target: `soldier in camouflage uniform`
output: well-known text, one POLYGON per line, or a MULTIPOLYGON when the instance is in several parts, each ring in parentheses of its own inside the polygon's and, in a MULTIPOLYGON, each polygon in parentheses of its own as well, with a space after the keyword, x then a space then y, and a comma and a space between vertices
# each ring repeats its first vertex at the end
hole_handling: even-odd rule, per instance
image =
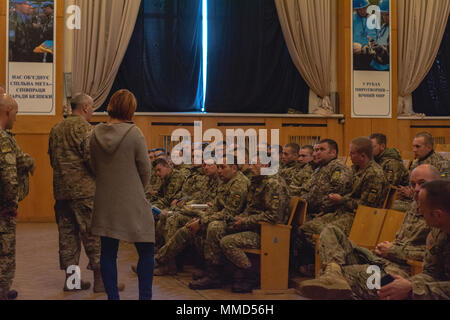
MULTIPOLYGON (((50 132, 48 153, 53 171, 53 182, 55 202, 55 213, 59 234, 59 246, 60 268, 66 272, 68 267, 79 264, 79 260, 82 242, 89 260, 88 269, 94 271, 94 292, 104 292, 100 269, 100 238, 92 235, 90 231, 95 191, 95 180, 90 169, 90 153, 88 138, 92 131, 92 126, 88 123, 93 113, 93 99, 87 95, 81 94, 72 101, 72 114, 61 122, 54 126, 50 132)), ((82 281, 82 290, 90 288, 90 283, 82 281)), ((69 291, 66 282, 63 290, 69 291)))
POLYGON ((28 178, 28 173, 34 171, 34 160, 22 151, 15 140, 6 130, 11 130, 16 120, 16 115, 18 111, 18 106, 13 98, 1 92, 0 97, 0 300, 13 299, 17 298, 17 292, 11 288, 15 272, 15 265, 16 219, 18 206, 18 202, 25 197, 24 188, 21 183, 25 174, 28 178))
POLYGON ((354 219, 355 213, 359 205, 377 208, 382 208, 387 194, 389 185, 380 166, 373 161, 371 141, 367 138, 360 137, 353 140, 350 145, 350 155, 354 164, 352 168, 353 173, 352 188, 351 192, 343 196, 339 194, 329 194, 328 201, 339 208, 335 211, 316 218, 306 223, 297 229, 295 235, 294 245, 299 257, 298 265, 309 265, 313 263, 314 259, 314 248, 315 242, 313 238, 313 234, 320 234, 327 225, 336 226, 342 230, 346 236, 349 234, 354 219))
POLYGON ((236 217, 232 223, 227 226, 227 235, 220 240, 220 246, 225 257, 234 264, 237 269, 235 273, 232 292, 251 292, 256 287, 257 281, 258 270, 252 270, 252 264, 246 253, 241 249, 256 249, 260 248, 260 227, 259 222, 286 224, 289 218, 289 201, 288 190, 284 180, 279 175, 267 176, 261 175, 261 167, 268 167, 268 165, 262 165, 259 160, 256 164, 250 166, 253 174, 247 200, 247 206, 243 213, 236 217))
MULTIPOLYGON (((146 198, 151 201, 152 196, 156 195, 161 186, 161 181, 159 177, 156 174, 155 170, 152 168, 151 172, 151 176, 149 184, 146 186, 145 191, 146 198)), ((156 160, 156 150, 159 150, 157 149, 153 149, 148 151, 149 159, 151 164, 153 164, 154 160, 156 160)))
POLYGON ((309 166, 302 165, 298 162, 298 158, 300 150, 300 148, 296 143, 286 144, 281 155, 281 161, 282 165, 279 170, 279 175, 284 178, 288 187, 290 192, 298 193, 298 189, 303 185, 309 180, 312 173, 312 168, 309 166), (291 185, 295 189, 291 190, 291 185))
POLYGON ((165 225, 168 217, 172 212, 171 205, 172 207, 172 202, 180 197, 181 190, 186 178, 185 174, 176 169, 172 169, 166 160, 162 159, 158 159, 153 162, 153 167, 156 173, 162 181, 161 186, 157 194, 152 197, 151 202, 154 206, 162 210, 162 213, 157 217, 158 221, 155 228, 156 244, 155 242, 156 247, 160 247, 164 245, 166 236, 165 225))
POLYGON ((39 56, 33 53, 35 43, 33 42, 32 35, 34 31, 30 16, 31 8, 28 1, 24 0, 13 0, 15 7, 15 11, 12 12, 9 17, 9 46, 10 52, 9 57, 9 61, 16 62, 35 62, 39 61, 39 56))
POLYGON ((381 288, 379 292, 379 298, 385 300, 402 300, 406 299, 421 300, 450 300, 450 208, 448 200, 450 193, 450 181, 441 179, 427 183, 423 185, 419 194, 419 211, 424 217, 429 227, 433 228, 427 240, 427 250, 424 261, 423 268, 423 272, 407 279, 393 273, 395 281, 381 288))
MULTIPOLYGON (((217 195, 212 206, 205 211, 199 211, 196 213, 199 217, 177 231, 174 235, 159 251, 155 258, 159 264, 160 274, 166 273, 165 270, 174 270, 170 266, 173 262, 175 257, 189 244, 193 243, 204 255, 206 260, 210 257, 214 255, 214 252, 220 251, 220 243, 208 240, 217 238, 218 226, 225 225, 241 212, 245 206, 249 184, 249 180, 239 171, 237 165, 230 165, 224 164, 218 166, 218 170, 219 176, 222 181, 218 188, 217 195)), ((208 265, 206 271, 210 279, 218 279, 219 266, 213 265, 208 265)), ((215 286, 222 285, 216 282, 215 286)))
POLYGON ((213 202, 217 194, 219 183, 219 179, 217 173, 217 165, 212 162, 207 160, 203 165, 201 171, 197 169, 198 172, 202 172, 202 176, 197 179, 193 182, 195 187, 192 191, 192 196, 186 195, 182 202, 182 206, 173 213, 172 215, 168 216, 166 223, 166 241, 172 237, 178 229, 182 227, 195 218, 197 218, 197 210, 190 208, 190 205, 197 204, 208 204, 213 202))
POLYGON ((390 148, 386 148, 387 142, 387 137, 383 134, 372 134, 370 137, 373 146, 374 152, 374 160, 382 167, 387 179, 389 184, 396 187, 407 186, 409 185, 409 174, 402 161, 401 156, 398 150, 390 148))
POLYGON ((301 288, 303 293, 310 298, 329 299, 343 298, 364 299, 378 299, 376 290, 370 290, 367 286, 367 280, 372 275, 366 272, 370 265, 376 265, 380 267, 383 275, 394 273, 399 275, 408 276, 411 268, 407 263, 407 260, 423 260, 425 253, 426 239, 431 230, 427 225, 425 219, 418 211, 416 203, 421 185, 426 182, 439 179, 440 175, 436 168, 424 164, 411 173, 411 186, 413 187, 415 200, 410 207, 394 242, 385 242, 378 244, 373 253, 367 249, 357 246, 346 237, 341 230, 335 227, 326 227, 320 235, 320 246, 319 253, 325 272, 320 278, 302 283, 301 288))
MULTIPOLYGON (((440 154, 434 151, 434 141, 432 135, 427 132, 421 132, 416 135, 413 141, 413 151, 416 159, 411 166, 410 171, 423 164, 429 164, 434 166, 440 171, 443 178, 447 178, 450 177, 450 162, 440 154)), ((398 200, 395 201, 392 209, 399 211, 405 211, 412 201, 412 190, 408 187, 402 187, 398 193, 398 200)))

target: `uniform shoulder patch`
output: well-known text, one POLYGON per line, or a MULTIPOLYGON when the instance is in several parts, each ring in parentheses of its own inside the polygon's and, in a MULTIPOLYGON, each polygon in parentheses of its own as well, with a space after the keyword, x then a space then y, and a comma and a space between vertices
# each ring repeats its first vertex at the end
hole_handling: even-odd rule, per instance
POLYGON ((340 170, 335 171, 332 175, 332 179, 335 180, 339 180, 341 176, 341 174, 340 170))

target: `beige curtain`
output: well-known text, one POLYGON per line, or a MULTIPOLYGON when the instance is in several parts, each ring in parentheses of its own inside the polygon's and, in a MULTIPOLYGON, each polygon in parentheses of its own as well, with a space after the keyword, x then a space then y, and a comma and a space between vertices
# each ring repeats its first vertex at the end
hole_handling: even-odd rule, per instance
POLYGON ((106 99, 110 91, 128 46, 134 28, 140 5, 141 0, 76 0, 75 4, 81 8, 81 29, 74 32, 74 42, 73 77, 72 90, 73 94, 84 93, 91 95, 95 102, 95 108, 100 107, 106 99))
POLYGON ((306 82, 314 93, 322 99, 321 106, 313 113, 329 114, 333 113, 330 98, 331 79, 332 29, 332 0, 275 0, 278 13, 283 32, 292 60, 306 82))
POLYGON ((420 84, 426 76, 431 68, 436 58, 439 48, 441 44, 450 11, 450 0, 398 0, 398 76, 399 96, 398 111, 399 115, 413 115, 412 100, 412 93, 420 84))

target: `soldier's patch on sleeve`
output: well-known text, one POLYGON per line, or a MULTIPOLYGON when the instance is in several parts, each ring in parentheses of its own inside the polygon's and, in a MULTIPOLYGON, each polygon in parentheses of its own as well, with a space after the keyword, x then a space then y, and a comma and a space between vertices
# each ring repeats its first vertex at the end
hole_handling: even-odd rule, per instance
POLYGON ((367 200, 368 200, 369 203, 375 203, 375 202, 377 198, 378 190, 376 189, 371 189, 370 193, 367 200))
POLYGON ((7 164, 9 164, 13 165, 16 164, 16 158, 13 154, 9 153, 7 155, 6 153, 5 160, 7 164))
POLYGON ((231 200, 232 201, 232 205, 235 207, 239 207, 241 202, 241 195, 237 194, 234 194, 234 195, 231 200))
POLYGON ((341 172, 339 170, 335 171, 332 175, 332 180, 339 180, 341 176, 341 172))
POLYGON ((1 152, 3 153, 7 153, 12 152, 12 148, 8 145, 5 145, 1 146, 1 152))

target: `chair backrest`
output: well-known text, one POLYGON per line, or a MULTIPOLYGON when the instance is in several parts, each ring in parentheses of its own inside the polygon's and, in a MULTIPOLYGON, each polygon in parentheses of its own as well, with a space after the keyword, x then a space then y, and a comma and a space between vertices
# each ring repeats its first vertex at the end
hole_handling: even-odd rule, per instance
POLYGON ((393 210, 387 210, 386 217, 380 234, 379 238, 377 242, 380 243, 386 241, 393 242, 395 239, 397 233, 400 229, 403 223, 406 213, 393 210))
POLYGON ((350 232, 349 239, 356 243, 358 245, 370 249, 374 249, 378 242, 381 230, 383 226, 386 215, 386 210, 373 208, 360 205, 357 210, 355 218, 350 232))
POLYGON ((387 194, 383 207, 385 209, 391 209, 396 199, 398 188, 392 185, 391 185, 388 193, 387 194))
POLYGON ((290 226, 294 225, 299 226, 303 225, 305 223, 307 212, 307 202, 299 197, 292 197, 290 200, 290 217, 288 222, 287 225, 290 226))
POLYGON ((450 144, 436 144, 435 149, 436 152, 450 152, 450 144))

